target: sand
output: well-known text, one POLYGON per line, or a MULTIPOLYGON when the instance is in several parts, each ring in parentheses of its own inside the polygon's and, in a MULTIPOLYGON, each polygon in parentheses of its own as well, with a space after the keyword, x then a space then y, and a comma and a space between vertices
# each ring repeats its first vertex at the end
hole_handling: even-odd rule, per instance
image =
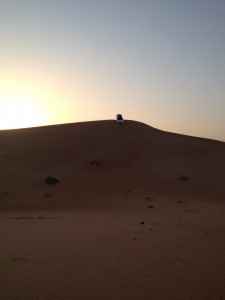
POLYGON ((179 135, 162 131, 138 122, 127 121, 124 126, 118 126, 111 120, 4 131, 0 132, 0 300, 17 299, 79 299, 188 299, 225 299, 225 163, 225 143, 216 141, 179 135), (46 176, 53 176, 59 179, 61 183, 50 186, 45 181, 46 176))

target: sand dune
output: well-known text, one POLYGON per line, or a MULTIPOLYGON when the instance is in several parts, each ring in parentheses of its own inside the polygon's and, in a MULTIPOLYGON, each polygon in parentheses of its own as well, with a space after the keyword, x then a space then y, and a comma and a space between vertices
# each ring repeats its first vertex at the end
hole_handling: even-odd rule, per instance
POLYGON ((19 299, 138 299, 225 299, 225 254, 225 143, 221 142, 165 132, 138 122, 126 121, 125 126, 117 126, 113 121, 109 120, 5 131, 0 131, 0 263, 1 267, 0 280, 0 300, 19 299), (50 186, 45 181, 46 176, 53 176, 59 179, 61 183, 50 186))
POLYGON ((90 205, 94 207, 123 205, 120 200, 117 204, 114 196, 119 197, 125 190, 141 190, 152 195, 192 197, 205 197, 214 201, 224 199, 225 157, 225 144, 221 142, 185 136, 164 132, 138 122, 129 121, 123 126, 118 126, 112 121, 91 122, 0 132, 1 198, 1 207, 25 208, 30 207, 55 207, 68 205, 75 207, 90 205), (48 174, 57 177, 62 183, 56 187, 48 186, 43 182, 48 174), (101 165, 97 166, 90 164, 94 160, 100 161, 101 165), (184 181, 177 179, 181 176, 187 176, 188 180, 184 181), (99 199, 91 200, 97 193, 99 199), (4 197, 4 193, 9 193, 11 197, 4 197), (50 193, 52 197, 47 198, 45 193, 50 193))

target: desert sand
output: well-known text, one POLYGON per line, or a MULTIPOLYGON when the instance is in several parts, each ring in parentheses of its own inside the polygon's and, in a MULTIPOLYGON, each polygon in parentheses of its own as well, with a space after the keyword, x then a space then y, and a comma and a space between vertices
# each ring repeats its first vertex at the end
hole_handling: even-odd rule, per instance
POLYGON ((13 130, 0 130, 0 300, 28 300, 97 299, 140 300, 177 299, 181 300, 200 299, 225 299, 225 143, 212 140, 181 135, 162 131, 139 122, 128 121, 122 126, 117 126, 113 120, 107 120, 13 130), (55 176, 61 183, 50 185, 45 182, 46 176, 55 176))

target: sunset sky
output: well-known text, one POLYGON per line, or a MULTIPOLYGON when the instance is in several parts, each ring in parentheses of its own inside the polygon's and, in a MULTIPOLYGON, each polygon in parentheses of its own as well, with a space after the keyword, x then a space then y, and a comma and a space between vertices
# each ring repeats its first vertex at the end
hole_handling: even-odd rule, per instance
POLYGON ((159 129, 191 135, 211 138, 225 141, 225 0, 0 0, 0 129, 46 125, 94 120, 113 119, 117 113, 122 113, 124 118, 141 121, 159 129))

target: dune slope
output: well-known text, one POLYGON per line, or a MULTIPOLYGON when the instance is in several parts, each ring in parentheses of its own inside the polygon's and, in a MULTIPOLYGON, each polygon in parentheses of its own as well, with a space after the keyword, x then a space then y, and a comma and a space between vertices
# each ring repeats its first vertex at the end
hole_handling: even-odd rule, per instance
POLYGON ((126 121, 125 126, 118 126, 111 120, 7 131, 0 131, 0 299, 7 300, 100 300, 161 300, 188 300, 193 299, 212 300, 225 299, 225 254, 225 143, 164 132, 134 121, 126 121), (51 186, 45 182, 45 178, 50 175, 59 179, 60 183, 51 186))
POLYGON ((111 199, 127 190, 142 190, 155 195, 193 197, 198 197, 216 200, 224 199, 225 159, 225 143, 164 132, 138 122, 127 121, 124 126, 118 126, 111 120, 105 121, 88 122, 0 132, 0 198, 0 208, 57 207, 65 206, 76 207, 90 205, 98 207, 116 205, 115 199, 112 204, 111 199), (47 176, 53 176, 59 179, 61 183, 56 186, 48 186, 44 181, 47 176))

